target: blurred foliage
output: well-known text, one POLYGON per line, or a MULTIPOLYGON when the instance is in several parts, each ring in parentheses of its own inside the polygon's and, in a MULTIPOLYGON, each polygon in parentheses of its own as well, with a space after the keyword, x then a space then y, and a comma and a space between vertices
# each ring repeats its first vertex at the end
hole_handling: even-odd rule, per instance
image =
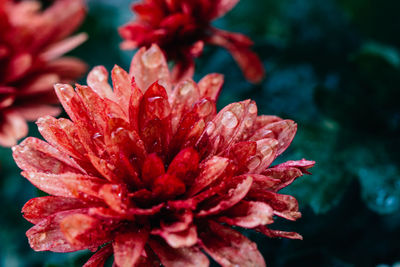
MULTIPOLYGON (((225 74, 226 82, 217 106, 222 107, 228 103, 249 98, 256 100, 261 114, 273 114, 292 119, 298 123, 298 133, 292 145, 280 160, 308 158, 318 161, 311 176, 301 177, 283 192, 297 196, 304 215, 298 222, 280 222, 274 227, 299 231, 304 237, 303 241, 271 240, 257 234, 246 232, 252 239, 256 240, 269 266, 379 266, 398 266, 400 259, 400 147, 400 21, 399 16, 400 0, 242 0, 233 11, 216 22, 219 27, 248 34, 255 42, 255 50, 260 54, 268 73, 262 84, 252 85, 246 82, 230 55, 221 48, 207 47, 202 58, 197 61, 196 80, 211 72, 219 72, 225 74)), ((73 254, 35 253, 29 247, 24 233, 29 227, 20 214, 20 209, 27 200, 37 195, 37 191, 19 175, 8 149, 0 149, 1 162, 0 199, 5 208, 1 209, 0 226, 0 266, 70 266, 80 266, 89 256, 86 252, 73 254)), ((72 53, 88 62, 90 66, 104 65, 110 70, 115 63, 127 69, 133 52, 122 52, 119 48, 120 40, 116 28, 132 18, 129 0, 89 0, 89 14, 81 30, 89 34, 90 40, 72 53)), ((31 135, 38 136, 37 132, 32 125, 31 135)))

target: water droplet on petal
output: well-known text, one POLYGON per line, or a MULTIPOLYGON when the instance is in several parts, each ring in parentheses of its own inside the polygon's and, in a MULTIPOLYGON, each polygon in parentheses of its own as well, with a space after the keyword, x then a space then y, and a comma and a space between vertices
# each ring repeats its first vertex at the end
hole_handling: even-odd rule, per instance
POLYGON ((212 78, 211 82, 214 86, 215 85, 219 84, 221 80, 220 77, 215 77, 213 78, 212 78))
POLYGON ((246 118, 244 122, 246 127, 249 128, 253 125, 253 120, 252 119, 248 117, 249 118, 246 118))
POLYGON ((211 134, 215 129, 215 124, 213 122, 209 122, 207 125, 206 129, 206 133, 209 135, 211 135, 211 134))
POLYGON ((162 62, 163 56, 161 52, 154 46, 153 46, 145 52, 143 53, 142 58, 141 58, 144 65, 148 68, 157 68, 162 62))
POLYGON ((98 69, 94 69, 93 71, 92 69, 92 73, 96 78, 99 82, 104 82, 106 80, 106 76, 98 69))
POLYGON ((223 114, 221 122, 226 128, 231 129, 235 128, 238 124, 238 120, 236 116, 230 111, 227 111, 223 114))
POLYGON ((38 241, 44 241, 46 239, 46 235, 48 234, 44 233, 41 233, 38 238, 38 241))
POLYGON ((236 103, 231 107, 231 111, 236 114, 241 114, 243 112, 243 108, 242 104, 238 103, 236 103))
POLYGON ((249 105, 249 113, 253 114, 257 113, 257 108, 256 104, 252 103, 249 105))
POLYGON ((209 115, 210 115, 213 110, 213 105, 210 101, 207 101, 203 102, 200 106, 199 110, 199 114, 201 117, 205 117, 209 115))
POLYGON ((188 95, 195 90, 195 89, 192 83, 190 82, 186 82, 180 87, 180 91, 179 92, 181 96, 185 96, 188 95))

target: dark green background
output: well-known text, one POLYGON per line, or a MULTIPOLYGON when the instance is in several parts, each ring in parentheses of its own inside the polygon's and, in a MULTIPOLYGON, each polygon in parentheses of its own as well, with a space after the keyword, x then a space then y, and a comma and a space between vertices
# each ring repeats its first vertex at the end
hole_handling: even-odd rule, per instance
MULTIPOLYGON (((227 16, 215 22, 218 27, 247 34, 255 41, 255 49, 261 57, 267 72, 266 79, 258 86, 246 82, 229 54, 221 48, 207 47, 202 58, 196 61, 196 80, 211 71, 225 74, 226 82, 218 104, 220 108, 229 103, 249 98, 256 100, 261 114, 273 114, 292 119, 298 123, 298 133, 292 145, 279 161, 305 158, 317 161, 312 175, 301 178, 284 191, 297 196, 304 217, 296 222, 277 221, 275 228, 297 231, 304 236, 304 241, 274 240, 249 232, 245 233, 256 241, 269 266, 400 266, 400 105, 400 0, 243 0, 227 16)), ((1 149, 0 210, 0 266, 80 266, 89 256, 84 252, 67 254, 47 253, 35 253, 29 247, 24 233, 31 226, 21 217, 20 210, 25 202, 38 194, 37 190, 19 175, 19 171, 13 162, 10 149, 1 149)), ((109 69, 116 63, 126 69, 134 52, 121 52, 118 47, 120 39, 115 28, 131 19, 128 0, 90 0, 88 18, 80 30, 89 33, 90 40, 71 54, 84 58, 91 66, 104 65, 109 69)), ((30 135, 38 136, 35 125, 32 124, 30 135)))

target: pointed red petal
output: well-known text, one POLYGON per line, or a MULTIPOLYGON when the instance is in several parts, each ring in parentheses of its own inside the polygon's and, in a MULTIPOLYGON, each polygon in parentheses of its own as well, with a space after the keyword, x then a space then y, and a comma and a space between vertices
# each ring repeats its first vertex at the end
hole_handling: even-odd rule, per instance
POLYGON ((105 243, 110 241, 112 238, 111 232, 118 224, 114 223, 113 225, 109 226, 106 225, 105 222, 87 215, 78 213, 67 216, 61 220, 60 224, 60 228, 65 237, 68 242, 74 246, 81 247, 88 247, 95 248, 105 243))
POLYGON ((88 246, 74 246, 69 243, 60 229, 60 222, 66 217, 72 214, 82 213, 88 210, 82 210, 64 211, 55 214, 40 222, 28 230, 26 234, 29 240, 30 246, 36 251, 42 251, 65 252, 71 252, 88 248, 92 248, 92 244, 88 244, 88 246))
POLYGON ((199 100, 200 96, 199 89, 197 85, 194 81, 190 80, 186 80, 179 83, 174 89, 172 94, 170 98, 171 107, 172 129, 175 133, 180 122, 183 115, 192 109, 193 104, 199 100))
POLYGON ((114 90, 114 93, 118 104, 122 107, 124 111, 128 114, 129 102, 131 97, 132 91, 131 77, 129 75, 126 71, 119 67, 120 66, 115 65, 112 71, 112 78, 114 90))
POLYGON ((152 188, 153 193, 158 197, 161 199, 170 199, 175 197, 184 193, 186 188, 184 183, 179 179, 176 177, 172 175, 166 174, 163 175, 158 177, 157 178, 154 182, 152 188))
POLYGON ((256 228, 256 231, 260 232, 264 234, 269 237, 274 238, 283 238, 294 239, 303 240, 303 237, 299 234, 295 232, 289 232, 277 230, 273 230, 268 228, 264 226, 261 226, 256 228))
POLYGON ((274 166, 276 167, 266 169, 263 173, 263 175, 268 176, 279 181, 279 182, 270 187, 270 190, 272 190, 276 192, 292 183, 295 179, 303 175, 302 171, 297 168, 291 167, 278 167, 274 166))
POLYGON ((89 73, 87 79, 87 83, 97 94, 103 98, 107 98, 113 100, 114 98, 113 92, 111 87, 108 82, 108 77, 109 75, 107 70, 102 66, 97 66, 92 69, 89 73))
POLYGON ((59 151, 47 143, 36 138, 29 137, 23 141, 20 145, 13 147, 13 157, 17 164, 22 170, 30 172, 41 172, 45 173, 58 174, 70 172, 77 173, 85 173, 85 171, 73 160, 65 154, 59 151))
MULTIPOLYGON (((216 197, 218 198, 217 204, 213 206, 206 209, 200 210, 196 215, 200 217, 212 215, 219 213, 233 206, 243 199, 247 194, 251 187, 253 180, 251 176, 247 175, 242 175, 244 176, 240 176, 232 178, 228 183, 230 183, 233 185, 227 185, 223 193, 219 192, 220 197, 216 197)), ((202 203, 204 206, 210 206, 206 204, 202 203)), ((210 201, 213 202, 215 201, 210 201)))
POLYGON ((297 129, 297 125, 294 121, 288 120, 283 120, 281 121, 272 123, 265 126, 259 130, 255 133, 256 136, 251 138, 251 140, 255 140, 256 141, 257 136, 260 132, 264 132, 271 131, 274 136, 272 137, 278 140, 277 155, 278 156, 284 152, 290 144, 292 141, 296 133, 297 129))
POLYGON ((210 43, 221 46, 227 49, 232 55, 238 64, 247 80, 253 83, 257 83, 261 82, 264 77, 265 71, 262 63, 260 59, 257 54, 250 50, 248 38, 241 34, 235 33, 227 32, 220 30, 214 29, 214 35, 209 39, 210 43))
POLYGON ((30 222, 35 224, 39 222, 47 217, 59 212, 63 211, 79 209, 86 207, 86 203, 78 199, 72 198, 59 197, 51 196, 42 197, 34 198, 27 202, 22 209, 23 217, 30 222))
POLYGON ((193 247, 197 242, 197 231, 196 226, 192 225, 186 229, 182 231, 176 232, 172 232, 166 231, 162 229, 152 231, 152 234, 160 235, 172 248, 193 247))
POLYGON ((44 138, 48 142, 59 150, 73 157, 80 159, 84 159, 85 149, 81 144, 76 130, 74 124, 70 120, 61 118, 59 120, 49 116, 38 119, 37 123, 39 131, 44 138))
POLYGON ((274 214, 272 208, 268 205, 262 202, 242 201, 226 211, 222 217, 218 218, 218 221, 229 224, 245 228, 253 228, 262 225, 269 224, 273 223, 273 216, 274 214))
POLYGON ((196 194, 221 177, 227 167, 230 161, 226 158, 215 156, 203 163, 200 167, 201 171, 198 177, 195 178, 193 184, 187 193, 188 196, 192 196, 196 194))
POLYGON ((213 74, 209 74, 204 77, 200 80, 198 84, 200 92, 200 97, 203 98, 207 98, 207 97, 214 101, 217 101, 219 94, 224 82, 224 76, 220 74, 214 73, 213 74))
POLYGON ((110 243, 97 251, 83 266, 84 267, 103 267, 106 261, 113 253, 113 249, 110 243))
POLYGON ((229 105, 222 109, 212 121, 208 123, 205 132, 209 137, 211 143, 214 144, 210 154, 218 153, 222 153, 230 148, 231 145, 237 142, 247 138, 253 126, 253 122, 257 116, 257 107, 255 103, 248 100, 247 101, 237 102, 229 105))
POLYGON ((134 230, 127 232, 119 234, 116 237, 113 244, 114 254, 115 263, 119 266, 123 267, 127 266, 134 266, 139 259, 142 253, 148 238, 148 232, 144 230, 140 230, 134 229, 134 230))
POLYGON ((187 184, 191 184, 194 177, 198 168, 199 162, 199 156, 196 150, 192 148, 186 148, 177 155, 175 157, 169 165, 167 173, 176 177, 180 179, 187 184))
POLYGON ((151 186, 156 178, 164 174, 165 172, 164 164, 161 158, 158 157, 156 153, 151 153, 153 154, 148 155, 145 160, 142 167, 142 179, 145 184, 151 186))
POLYGON ((293 196, 289 195, 278 194, 270 191, 250 190, 248 195, 249 199, 252 199, 256 201, 261 201, 266 203, 273 208, 275 215, 282 217, 289 220, 295 221, 301 217, 301 213, 299 212, 299 208, 297 200, 293 196))
POLYGON ((256 155, 252 158, 250 160, 248 164, 249 172, 252 173, 258 174, 262 172, 270 166, 270 165, 276 157, 276 151, 278 143, 279 142, 274 139, 263 139, 257 141, 257 150, 256 155))
POLYGON ((262 256, 258 250, 257 245, 241 234, 229 228, 212 221, 209 221, 209 230, 200 234, 200 238, 204 249, 212 258, 224 267, 239 266, 250 266, 265 267, 266 265, 262 256))
POLYGON ((171 110, 168 100, 168 96, 164 88, 157 83, 153 83, 149 88, 144 95, 140 104, 139 119, 139 133, 146 146, 148 152, 160 152, 166 150, 171 138, 171 120, 170 116, 171 110))
POLYGON ((63 174, 49 174, 33 172, 22 172, 21 175, 28 179, 34 186, 46 193, 56 196, 72 198, 75 197, 70 190, 66 188, 64 184, 60 178, 60 176, 66 175, 70 175, 69 173, 63 174))
POLYGON ((169 71, 167 63, 165 58, 161 50, 157 45, 153 44, 147 51, 146 48, 142 48, 137 52, 133 58, 131 65, 130 71, 130 75, 134 77, 139 88, 144 92, 146 91, 151 84, 158 81, 162 85, 170 95, 171 89, 171 80, 169 71))
POLYGON ((209 261, 205 255, 196 247, 182 248, 175 249, 170 247, 162 241, 157 239, 150 239, 149 242, 150 246, 160 259, 162 263, 165 267, 209 267, 209 261))

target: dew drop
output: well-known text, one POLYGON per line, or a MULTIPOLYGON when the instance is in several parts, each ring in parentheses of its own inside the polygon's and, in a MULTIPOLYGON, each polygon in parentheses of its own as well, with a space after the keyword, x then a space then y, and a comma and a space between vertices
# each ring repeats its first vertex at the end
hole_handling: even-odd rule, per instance
POLYGON ((42 233, 41 235, 40 233, 38 240, 40 241, 44 241, 46 238, 47 234, 46 233, 42 233))
POLYGON ((212 85, 218 85, 219 84, 221 79, 218 77, 214 77, 214 79, 213 77, 211 81, 212 85))
POLYGON ((96 133, 91 137, 96 140, 102 137, 102 134, 98 132, 96 133))
POLYGON ((227 111, 223 114, 221 122, 226 128, 231 129, 235 128, 238 124, 238 120, 236 116, 230 111, 227 111))
POLYGON ((206 129, 206 133, 209 135, 211 135, 211 134, 215 129, 216 128, 214 123, 213 122, 209 122, 207 125, 206 129))
POLYGON ((99 82, 104 82, 106 79, 105 75, 98 69, 94 69, 92 72, 92 73, 96 78, 99 82))
POLYGON ((195 90, 195 89, 192 83, 190 82, 185 82, 180 89, 181 90, 179 92, 181 96, 185 96, 188 95, 195 90))
POLYGON ((242 104, 239 103, 235 103, 231 108, 232 112, 236 114, 240 114, 243 113, 243 108, 242 104))
POLYGON ((154 46, 153 46, 145 52, 143 54, 141 58, 144 65, 148 68, 157 68, 162 62, 162 55, 158 49, 154 46))
POLYGON ((253 114, 257 113, 257 108, 256 104, 252 103, 249 105, 249 113, 253 114))
POLYGON ((205 117, 211 114, 212 110, 213 110, 213 106, 211 102, 209 101, 207 101, 202 103, 199 110, 199 114, 201 117, 205 117))
POLYGON ((249 128, 253 125, 253 123, 252 119, 248 117, 248 118, 245 119, 245 123, 244 121, 246 127, 249 128))

